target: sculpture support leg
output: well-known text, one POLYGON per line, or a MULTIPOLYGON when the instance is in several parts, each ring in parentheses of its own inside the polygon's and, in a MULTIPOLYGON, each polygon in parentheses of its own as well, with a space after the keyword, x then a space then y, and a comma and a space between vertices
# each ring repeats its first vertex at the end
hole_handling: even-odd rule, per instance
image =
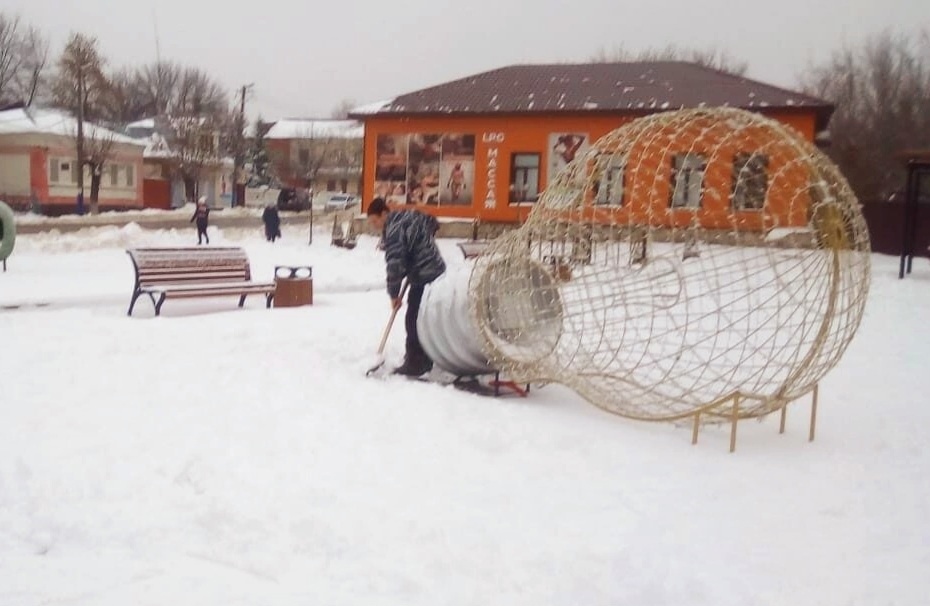
POLYGON ((812 394, 812 401, 811 416, 809 434, 809 441, 813 441, 815 439, 816 419, 817 408, 819 396, 819 384, 815 384, 812 394))
POLYGON ((735 451, 736 443, 737 428, 739 417, 739 410, 740 398, 738 394, 733 395, 733 403, 731 423, 730 450, 731 453, 735 451))

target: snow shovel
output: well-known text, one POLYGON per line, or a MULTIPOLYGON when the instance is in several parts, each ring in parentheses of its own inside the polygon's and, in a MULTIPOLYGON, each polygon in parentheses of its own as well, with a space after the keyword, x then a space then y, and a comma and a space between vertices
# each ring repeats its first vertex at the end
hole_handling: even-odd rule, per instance
MULTIPOLYGON (((370 368, 366 372, 366 376, 370 376, 377 371, 384 365, 385 361, 383 353, 385 348, 388 337, 400 307, 392 310, 389 320, 384 330, 377 352, 377 362, 370 368)), ((405 279, 399 297, 402 301, 409 285, 405 279)))

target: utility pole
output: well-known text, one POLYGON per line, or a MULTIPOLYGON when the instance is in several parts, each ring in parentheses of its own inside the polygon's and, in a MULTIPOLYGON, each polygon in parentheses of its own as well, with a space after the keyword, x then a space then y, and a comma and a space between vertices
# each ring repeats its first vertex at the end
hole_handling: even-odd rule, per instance
POLYGON ((240 105, 238 118, 236 122, 235 144, 234 155, 234 168, 232 178, 232 206, 244 206, 244 200, 238 200, 238 194, 239 174, 244 165, 245 156, 244 143, 245 115, 244 116, 246 94, 255 84, 249 84, 241 86, 240 93, 240 105))

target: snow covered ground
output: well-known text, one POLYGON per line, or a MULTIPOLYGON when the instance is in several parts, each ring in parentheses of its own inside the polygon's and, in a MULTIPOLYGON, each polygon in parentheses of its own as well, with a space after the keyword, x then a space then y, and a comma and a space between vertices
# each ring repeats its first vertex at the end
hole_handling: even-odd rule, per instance
MULTIPOLYGON (((791 406, 786 435, 778 435, 778 418, 741 424, 737 453, 729 454, 727 428, 707 428, 692 447, 689 427, 637 423, 608 415, 561 386, 535 387, 528 398, 489 399, 422 382, 364 379, 389 314, 381 257, 367 236, 353 252, 331 247, 325 228, 310 247, 302 230, 284 228, 284 239, 272 245, 257 230, 213 230, 212 243, 245 246, 257 279, 271 278, 274 264, 313 264, 316 303, 311 307, 265 310, 262 297, 253 297, 241 311, 233 298, 167 302, 159 319, 141 298, 133 317, 126 316, 133 276, 126 246, 190 245, 195 237, 191 230, 147 231, 132 224, 59 234, 21 235, 0 282, 0 606, 68 605, 491 605, 918 605, 930 595, 930 449, 926 447, 930 408, 930 262, 919 258, 909 279, 897 281, 897 258, 875 255, 872 293, 861 329, 838 368, 822 383, 816 442, 807 443, 808 403, 791 406)), ((389 344, 388 361, 399 362, 404 334, 398 322, 389 344)), ((453 241, 440 242, 449 264, 463 263, 453 241)))

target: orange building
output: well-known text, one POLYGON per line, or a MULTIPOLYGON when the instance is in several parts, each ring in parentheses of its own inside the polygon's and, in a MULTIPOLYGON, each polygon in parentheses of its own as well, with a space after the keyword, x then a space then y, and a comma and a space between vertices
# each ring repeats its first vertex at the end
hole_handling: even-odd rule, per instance
MULTIPOLYGON (((364 206, 379 195, 394 205, 414 205, 440 217, 479 218, 486 221, 514 222, 525 219, 536 200, 560 169, 602 136, 636 118, 653 113, 684 108, 727 106, 754 110, 794 128, 809 142, 825 129, 834 108, 829 103, 806 95, 685 62, 513 65, 414 92, 350 114, 365 123, 363 190, 364 206)), ((677 200, 672 194, 662 196, 667 206, 703 206, 702 192, 684 190, 681 195, 698 198, 677 200)), ((700 170, 700 166, 675 166, 675 162, 688 162, 689 142, 682 142, 682 152, 666 165, 669 184, 677 170, 700 170)))

